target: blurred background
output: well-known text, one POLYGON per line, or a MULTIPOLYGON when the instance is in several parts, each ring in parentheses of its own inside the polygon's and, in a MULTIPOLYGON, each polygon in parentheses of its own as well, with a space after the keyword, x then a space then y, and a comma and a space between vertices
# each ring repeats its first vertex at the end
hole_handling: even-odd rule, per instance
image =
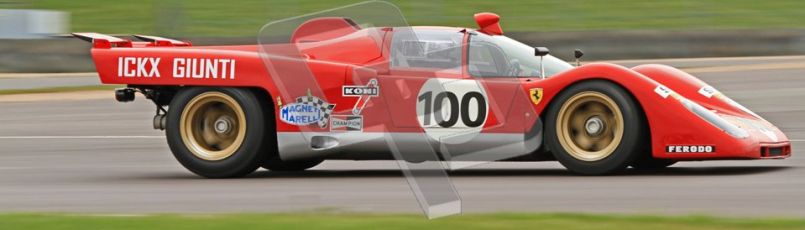
MULTIPOLYGON (((501 24, 506 35, 534 46, 548 46, 558 58, 571 58, 573 49, 580 48, 586 51, 588 60, 693 57, 789 55, 805 54, 805 1, 797 0, 753 1, 747 0, 725 0, 717 1, 685 0, 663 1, 621 0, 602 1, 596 0, 535 0, 485 1, 437 0, 419 1, 395 1, 389 1, 399 6, 411 25, 443 25, 475 28, 472 14, 484 11, 494 12, 502 16, 501 24)), ((78 32, 95 32, 119 35, 138 34, 158 35, 189 40, 198 45, 221 44, 254 44, 260 27, 271 21, 355 3, 360 1, 331 0, 327 1, 297 0, 246 0, 232 1, 210 0, 120 0, 112 2, 101 0, 0 0, 0 72, 85 72, 94 70, 88 56, 88 44, 65 38, 50 38, 46 36, 78 32), (50 63, 43 67, 42 62, 50 63)))
MULTIPOLYGON (((628 171, 623 175, 608 177, 575 177, 555 162, 498 163, 449 174, 464 203, 465 216, 429 222, 417 215, 383 217, 373 213, 418 213, 419 208, 395 162, 328 161, 318 168, 304 173, 259 172, 249 178, 234 180, 201 180, 180 166, 171 154, 161 131, 150 128, 155 106, 143 98, 127 104, 115 103, 112 90, 121 85, 101 85, 90 58, 90 44, 67 35, 71 32, 97 32, 128 38, 132 34, 156 35, 192 41, 194 45, 255 44, 260 28, 269 22, 360 2, 337 0, 0 0, 0 229, 76 228, 169 229, 254 228, 255 222, 266 228, 311 229, 374 229, 383 228, 426 229, 451 224, 443 229, 542 227, 546 229, 801 229, 805 226, 805 154, 796 153, 785 161, 739 161, 683 162, 665 171, 628 171), (203 214, 200 218, 171 222, 186 215, 139 217, 129 213, 210 213, 289 212, 313 210, 305 215, 235 214, 220 219, 203 214), (317 211, 351 211, 372 213, 368 215, 320 215, 317 211), (594 217, 580 214, 519 214, 525 212, 600 213, 594 217), (38 214, 6 214, 50 212, 63 213, 64 217, 49 217, 38 214), (736 216, 725 221, 698 215, 736 216), (84 218, 74 213, 99 213, 84 218), (691 217, 651 217, 655 214, 691 217), (620 214, 639 214, 626 218, 620 214)), ((805 30, 805 0, 487 0, 483 1, 455 0, 395 1, 411 25, 438 25, 476 28, 473 13, 488 11, 501 15, 504 34, 533 46, 547 46, 555 56, 571 61, 574 48, 585 50, 584 62, 606 60, 629 67, 647 63, 667 64, 691 73, 780 127, 794 143, 794 151, 805 146, 805 30), (701 58, 697 57, 748 57, 744 58, 701 58)))

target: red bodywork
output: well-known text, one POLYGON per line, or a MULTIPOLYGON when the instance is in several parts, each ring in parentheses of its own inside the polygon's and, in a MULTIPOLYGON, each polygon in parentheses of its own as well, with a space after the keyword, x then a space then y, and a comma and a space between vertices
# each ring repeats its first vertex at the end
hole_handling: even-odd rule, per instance
MULTIPOLYGON (((532 110, 541 115, 550 105, 554 97, 570 85, 586 80, 601 79, 613 82, 627 90, 639 103, 647 118, 654 157, 681 160, 785 158, 791 155, 790 143, 785 134, 768 122, 746 110, 737 107, 720 94, 709 97, 699 92, 707 84, 688 74, 668 66, 658 65, 643 65, 631 69, 609 63, 593 63, 574 68, 545 79, 529 78, 509 79, 502 83, 495 80, 474 78, 468 74, 465 57, 463 69, 454 71, 402 70, 389 68, 389 44, 395 30, 391 28, 358 28, 347 23, 333 25, 332 34, 320 35, 305 32, 304 23, 292 40, 304 57, 304 61, 322 90, 320 97, 335 104, 348 106, 335 107, 335 113, 347 112, 359 98, 341 96, 342 85, 361 85, 353 79, 363 79, 358 70, 369 69, 367 76, 377 78, 381 87, 385 89, 380 97, 397 98, 402 101, 377 100, 369 103, 364 114, 366 126, 362 132, 423 133, 423 129, 417 124, 415 106, 416 94, 428 78, 464 79, 478 81, 491 96, 490 104, 512 101, 509 110, 532 110), (685 98, 713 111, 748 132, 749 136, 744 138, 733 137, 689 110, 677 98, 685 98), (715 146, 714 152, 700 153, 691 152, 683 153, 669 152, 668 147, 677 146, 715 146), (534 103, 526 96, 533 88, 540 88, 544 91, 541 101, 534 103), (664 97, 655 90, 662 85, 674 91, 675 95, 664 97), (761 131, 746 122, 761 126, 766 130, 761 131), (395 124, 381 127, 373 124, 395 124), (396 80, 401 78, 408 79, 403 82, 396 80)), ((271 97, 265 99, 277 104, 292 102, 297 95, 283 95, 273 81, 261 55, 259 45, 193 47, 190 43, 148 36, 143 43, 94 34, 79 34, 93 39, 92 55, 102 82, 106 84, 122 84, 142 86, 202 86, 259 88, 266 91, 271 97), (215 78, 176 77, 176 58, 229 60, 234 60, 234 65, 227 62, 220 65, 234 66, 234 76, 228 76, 219 68, 215 78), (149 66, 155 64, 159 77, 155 76, 149 66)), ((510 119, 501 119, 506 114, 491 110, 482 133, 516 133, 530 130, 535 124, 533 120, 517 122, 510 119)), ((300 132, 300 127, 276 120, 277 132, 300 132)), ((470 33, 471 29, 439 27, 418 28, 470 33)), ((328 131, 311 126, 312 131, 328 131)), ((321 19, 336 22, 343 19, 321 19)))

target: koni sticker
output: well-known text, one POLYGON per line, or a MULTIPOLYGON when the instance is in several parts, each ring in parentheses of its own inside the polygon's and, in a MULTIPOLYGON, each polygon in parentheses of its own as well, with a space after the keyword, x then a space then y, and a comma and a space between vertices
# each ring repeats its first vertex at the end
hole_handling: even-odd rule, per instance
POLYGON ((375 97, 379 96, 379 88, 377 85, 377 79, 371 79, 367 85, 363 86, 348 85, 342 86, 342 96, 347 97, 359 97, 366 96, 375 97))

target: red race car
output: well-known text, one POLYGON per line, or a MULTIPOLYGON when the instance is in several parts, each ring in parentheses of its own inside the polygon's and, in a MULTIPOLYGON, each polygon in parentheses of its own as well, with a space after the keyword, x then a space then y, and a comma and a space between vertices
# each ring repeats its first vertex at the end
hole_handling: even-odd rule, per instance
POLYGON ((158 105, 153 128, 165 130, 169 146, 180 163, 198 175, 214 178, 243 176, 261 167, 278 171, 306 170, 327 159, 423 161, 429 159, 418 154, 437 153, 436 159, 446 161, 532 161, 557 160, 572 172, 589 175, 613 173, 631 166, 637 169, 654 169, 666 167, 678 161, 730 159, 782 159, 791 155, 790 141, 778 128, 695 77, 672 67, 660 65, 643 65, 631 68, 605 63, 572 65, 550 55, 547 48, 528 46, 503 35, 498 15, 480 12, 474 16, 479 28, 372 26, 343 17, 308 17, 285 36, 267 37, 257 45, 196 47, 187 42, 152 36, 134 36, 139 42, 93 33, 74 33, 76 37, 92 42, 92 55, 102 82, 106 84, 124 84, 128 87, 116 91, 117 101, 133 101, 137 91, 158 105))

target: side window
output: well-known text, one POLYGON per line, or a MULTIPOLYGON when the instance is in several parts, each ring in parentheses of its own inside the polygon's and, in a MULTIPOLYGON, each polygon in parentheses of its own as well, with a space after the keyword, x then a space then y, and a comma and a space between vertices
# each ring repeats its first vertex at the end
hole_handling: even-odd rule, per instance
POLYGON ((463 34, 456 31, 450 31, 419 29, 414 30, 405 29, 396 32, 392 38, 391 55, 391 68, 420 68, 449 69, 460 68, 461 64, 461 46, 463 34))
POLYGON ((509 72, 511 66, 503 50, 498 46, 490 41, 489 41, 482 36, 472 35, 470 38, 470 43, 468 57, 468 68, 471 75, 478 77, 502 77, 511 75, 509 72))
POLYGON ((475 42, 470 45, 469 50, 469 71, 472 76, 485 77, 496 77, 505 76, 505 72, 507 68, 507 62, 503 53, 498 47, 491 43, 479 42, 475 42))

